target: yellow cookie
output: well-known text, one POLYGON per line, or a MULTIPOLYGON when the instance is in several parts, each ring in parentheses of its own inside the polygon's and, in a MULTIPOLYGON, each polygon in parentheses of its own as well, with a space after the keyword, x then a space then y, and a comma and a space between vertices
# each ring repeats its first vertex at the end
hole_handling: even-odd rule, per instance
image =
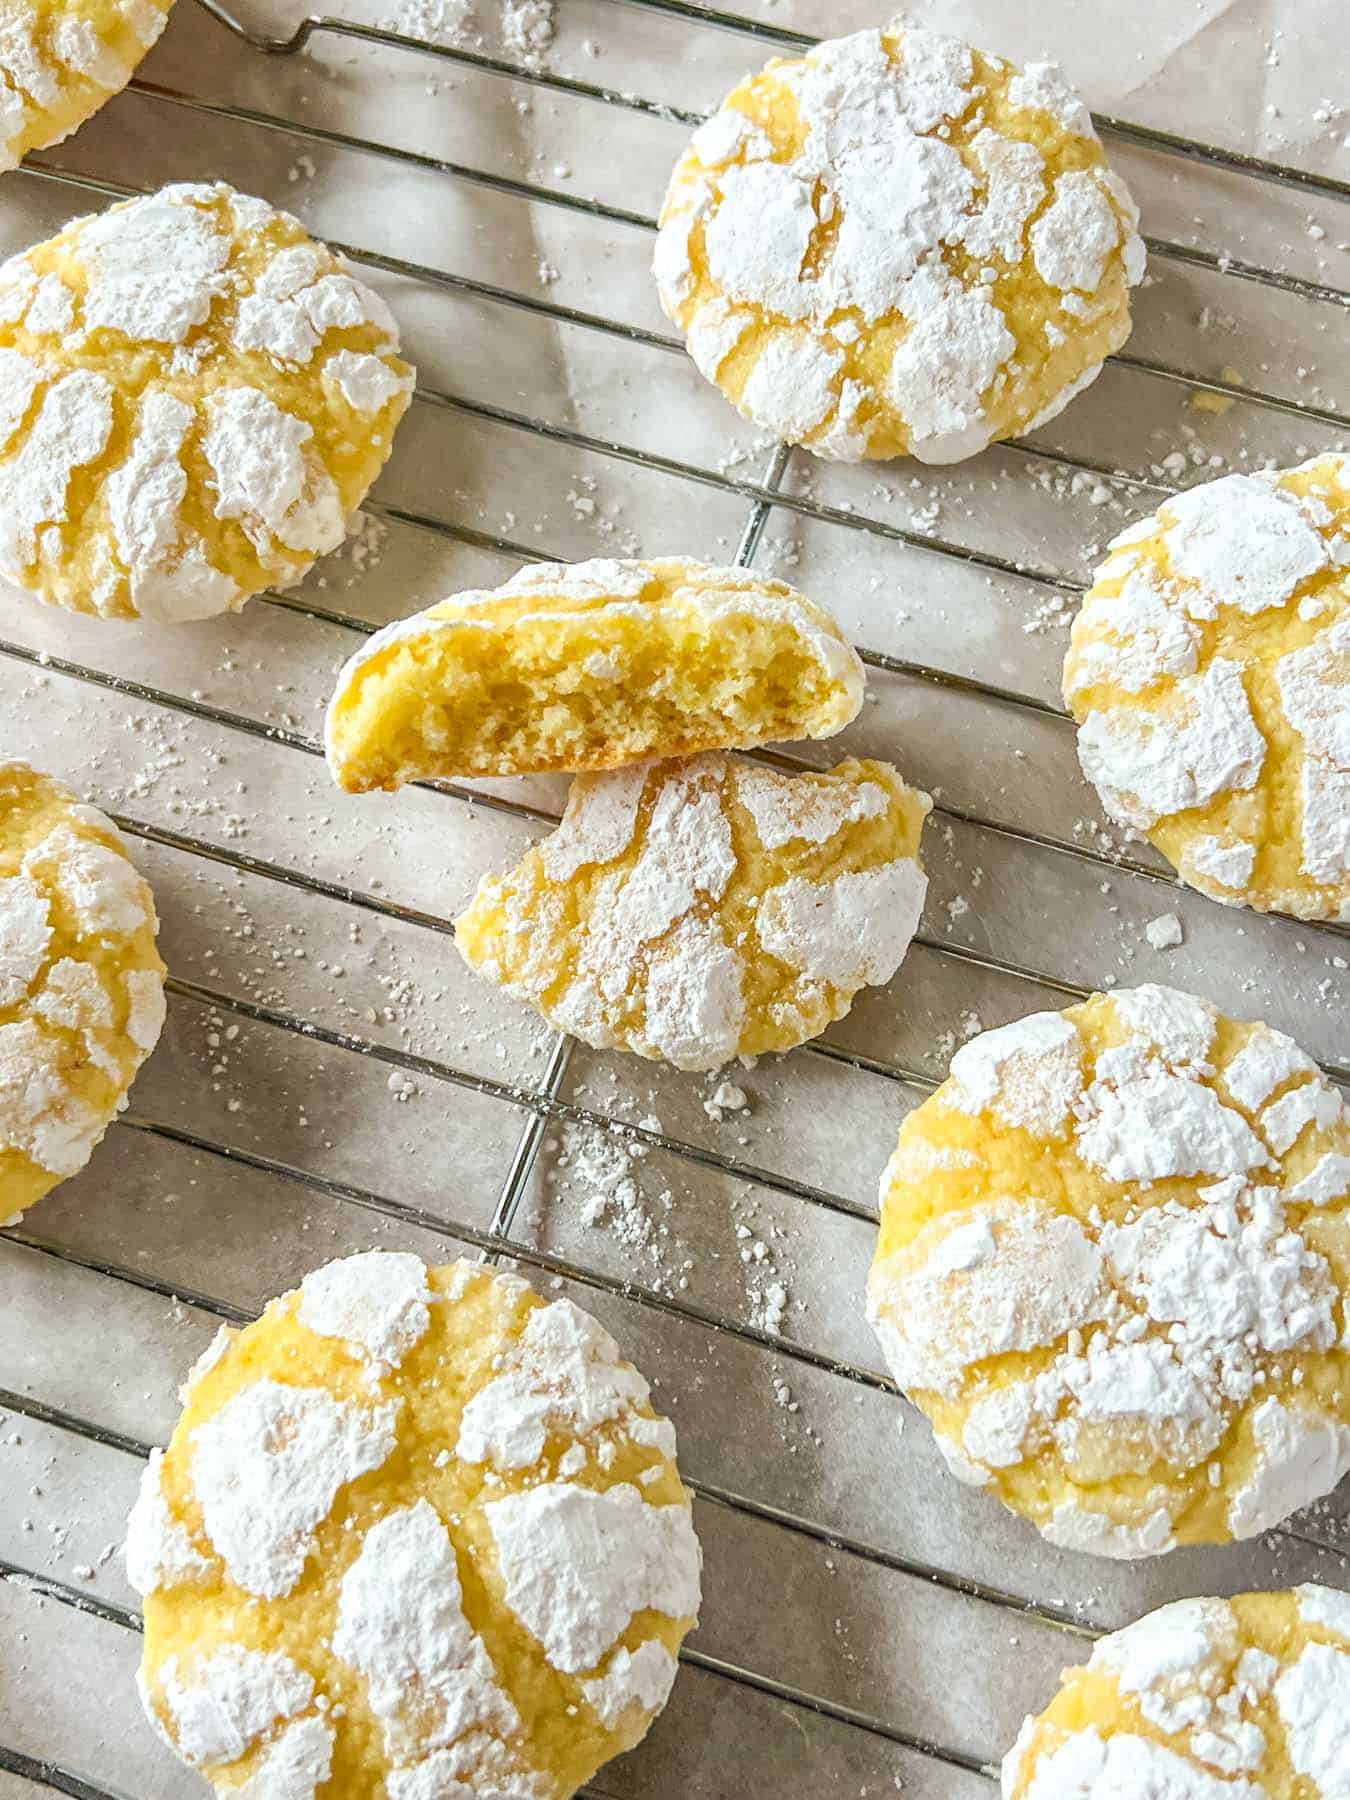
POLYGON ((670 1425, 652 1412, 647 1384, 597 1322, 564 1299, 545 1305, 522 1280, 467 1261, 432 1270, 408 1253, 366 1252, 322 1267, 242 1331, 222 1330, 183 1390, 184 1410, 167 1452, 152 1454, 127 1531, 127 1571, 146 1599, 141 1695, 152 1725, 221 1795, 304 1800, 567 1800, 606 1760, 638 1743, 670 1694, 679 1646, 699 1611, 700 1555, 670 1425))
POLYGON ((1312 918, 1350 919, 1350 564, 1350 457, 1327 454, 1290 471, 1230 476, 1179 495, 1115 540, 1076 621, 1065 669, 1065 696, 1078 722, 1081 764, 1113 819, 1148 836, 1189 884, 1224 902, 1312 918))
POLYGON ((0 0, 0 169, 13 169, 30 149, 49 147, 67 137, 127 84, 140 61, 162 33, 173 0, 0 0))
POLYGON ((1060 1692, 1039 1718, 1028 1718, 1002 1769, 1002 1800, 1342 1800, 1350 1777, 1350 1596, 1337 1589, 1307 1584, 1291 1591, 1243 1594, 1230 1599, 1187 1599, 1167 1605, 1097 1642, 1086 1665, 1066 1670, 1060 1692))
POLYGON ((834 735, 857 714, 863 697, 863 665, 831 617, 785 584, 738 569, 669 559, 647 562, 602 560, 528 567, 498 590, 462 593, 374 635, 342 670, 326 719, 327 755, 334 778, 346 790, 391 789, 418 778, 615 768, 644 758, 834 735))
POLYGON ((1333 1488, 1350 1467, 1350 1359, 1345 1348, 1350 1267, 1350 1127, 1340 1097, 1290 1039, 1266 1027, 1229 1021, 1198 998, 1146 985, 984 1033, 955 1054, 948 1081, 906 1120, 883 1184, 881 1234, 868 1286, 868 1312, 898 1382, 930 1419, 954 1474, 989 1490, 1059 1545, 1119 1558, 1148 1556, 1180 1545, 1252 1537, 1333 1488))
POLYGON ((860 988, 889 981, 903 959, 919 922, 927 883, 919 862, 919 840, 930 803, 884 762, 848 760, 829 774, 786 775, 751 761, 713 754, 576 780, 560 828, 504 878, 486 877, 456 928, 456 942, 470 966, 537 1008, 552 1024, 599 1048, 618 1047, 689 1070, 716 1068, 734 1056, 786 1050, 812 1037, 846 1013, 860 988))
POLYGON ((165 1015, 164 966, 154 946, 157 924, 151 892, 131 863, 112 822, 57 782, 16 761, 0 761, 0 1225, 10 1224, 59 1182, 83 1168, 111 1120, 124 1106, 132 1079, 158 1039, 165 1015))
POLYGON ((87 613, 177 622, 231 610, 268 585, 292 583, 345 537, 346 523, 387 459, 395 427, 409 401, 412 373, 397 357, 397 329, 382 301, 290 216, 221 185, 173 187, 83 219, 0 268, 0 572, 45 600, 87 613))
POLYGON ((1048 421, 1093 380, 1130 331, 1128 288, 1142 278, 1145 257, 1133 201, 1106 163, 1087 111, 1053 64, 1016 68, 945 36, 897 24, 821 44, 799 60, 776 59, 740 85, 698 132, 673 172, 653 263, 663 308, 684 333, 693 360, 749 420, 824 457, 850 462, 908 454, 930 463, 954 462, 1048 421))

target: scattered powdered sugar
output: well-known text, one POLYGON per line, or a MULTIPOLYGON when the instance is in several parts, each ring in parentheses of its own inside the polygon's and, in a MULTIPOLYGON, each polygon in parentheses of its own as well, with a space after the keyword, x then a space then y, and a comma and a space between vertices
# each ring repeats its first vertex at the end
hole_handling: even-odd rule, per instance
POLYGON ((699 1605, 701 1556, 687 1507, 647 1505, 637 1488, 625 1483, 602 1492, 551 1482, 489 1503, 484 1508, 505 1584, 506 1603, 543 1647, 552 1666, 568 1674, 594 1669, 637 1613, 650 1608, 678 1620, 694 1617, 699 1605))
POLYGON ((419 1257, 407 1253, 372 1251, 334 1261, 303 1278, 297 1311, 300 1321, 318 1334, 343 1339, 354 1354, 367 1357, 377 1372, 397 1367, 405 1355, 420 1342, 430 1323, 429 1305, 433 1297, 427 1281, 425 1266, 419 1257))
POLYGON ((147 1595, 209 1571, 211 1563, 196 1550, 186 1529, 172 1515, 162 1487, 163 1451, 153 1448, 141 1477, 136 1500, 128 1520, 124 1554, 129 1582, 140 1594, 147 1595))
POLYGON ((179 1754, 191 1764, 229 1763, 244 1755, 254 1742, 281 1720, 291 1718, 309 1704, 315 1691, 312 1678, 281 1652, 264 1652, 230 1643, 201 1659, 181 1678, 178 1657, 171 1658, 158 1671, 179 1754))
POLYGON ((444 1524, 425 1499, 386 1515, 366 1533, 358 1555, 342 1579, 332 1651, 366 1678, 369 1706, 383 1724, 387 1753, 400 1764, 484 1727, 500 1737, 516 1734, 522 1721, 499 1680, 485 1646, 465 1619, 455 1551, 444 1524))
POLYGON ((324 1389, 289 1386, 265 1377, 240 1390, 219 1411, 192 1432, 192 1484, 201 1507, 206 1536, 221 1557, 231 1578, 250 1592, 271 1599, 288 1593, 300 1578, 311 1547, 313 1530, 327 1515, 339 1490, 348 1482, 383 1463, 395 1446, 396 1405, 383 1405, 367 1411, 336 1399, 324 1389))
POLYGON ((531 1311, 520 1339, 503 1354, 497 1375, 468 1402, 462 1417, 456 1455, 470 1463, 490 1462, 499 1469, 525 1469, 538 1462, 550 1437, 559 1436, 581 1441, 592 1439, 603 1425, 626 1419, 649 1399, 648 1385, 637 1371, 621 1361, 618 1345, 599 1323, 565 1299, 531 1311))

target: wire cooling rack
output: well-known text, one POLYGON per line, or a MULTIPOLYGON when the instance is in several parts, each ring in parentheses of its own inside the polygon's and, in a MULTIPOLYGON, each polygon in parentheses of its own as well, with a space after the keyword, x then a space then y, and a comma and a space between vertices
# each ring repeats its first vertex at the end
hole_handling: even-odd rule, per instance
POLYGON ((623 30, 622 87, 349 19, 315 16, 271 37, 212 0, 181 6, 144 76, 72 141, 4 179, 3 249, 17 249, 94 204, 172 180, 220 176, 291 205, 386 287, 422 381, 357 542, 291 592, 174 636, 59 615, 9 595, 0 636, 5 745, 67 778, 117 817, 157 892, 171 977, 167 1035, 92 1165, 0 1238, 0 1796, 183 1797, 198 1792, 142 1725, 132 1691, 139 1620, 116 1551, 143 1455, 172 1428, 176 1380, 222 1320, 242 1320, 324 1258, 376 1244, 503 1259, 597 1311, 649 1374, 678 1427, 707 1557, 706 1610, 670 1708, 641 1750, 602 1772, 594 1794, 652 1800, 906 1794, 913 1800, 992 1800, 996 1759, 1090 1637, 1171 1596, 1315 1579, 1344 1585, 1345 1501, 1333 1499, 1253 1546, 1120 1568, 1059 1552, 949 1477, 884 1373, 859 1314, 879 1175, 903 1112, 933 1088, 958 1037, 1116 981, 1168 980, 1295 1032, 1337 1080, 1350 1080, 1343 1008, 1346 931, 1232 914, 1180 888, 1150 851, 1113 842, 1079 776, 1056 682, 1065 626, 1103 540, 1174 488, 1231 468, 1297 460, 1350 434, 1334 389, 1345 362, 1347 183, 1104 116, 1096 121, 1157 235, 1131 345, 1052 428, 953 470, 840 469, 759 441, 696 376, 660 319, 645 268, 664 176, 689 128, 747 66, 807 38, 678 0, 575 0, 602 50, 623 30), (906 967, 819 1042, 718 1083, 679 1077, 556 1040, 457 964, 449 920, 485 868, 506 866, 559 812, 559 783, 445 785, 353 802, 328 786, 316 726, 335 669, 360 635, 457 587, 495 584, 522 560, 642 550, 752 563, 787 575, 839 613, 871 665, 871 703, 844 739, 812 753, 887 755, 938 796, 926 843, 931 903, 906 967), (1185 942, 1157 950, 1146 927, 1171 913, 1185 942))

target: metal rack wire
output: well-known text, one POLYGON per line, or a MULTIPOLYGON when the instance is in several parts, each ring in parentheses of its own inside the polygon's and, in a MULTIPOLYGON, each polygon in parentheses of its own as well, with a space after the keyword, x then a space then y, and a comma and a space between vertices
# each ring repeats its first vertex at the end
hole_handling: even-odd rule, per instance
MULTIPOLYGON (((901 1405, 888 1375, 811 1324, 781 1330, 577 1248, 555 1249, 523 1219, 553 1132, 610 1132, 689 1176, 736 1183, 793 1211, 805 1230, 868 1228, 876 1213, 853 1193, 795 1172, 794 1145, 743 1156, 692 1132, 653 1127, 585 1097, 567 1039, 550 1039, 541 1075, 502 1077, 232 989, 182 972, 169 981, 173 1004, 430 1083, 445 1105, 454 1094, 485 1101, 515 1123, 502 1175, 481 1223, 399 1195, 397 1182, 358 1180, 133 1103, 100 1155, 107 1160, 146 1144, 265 1184, 280 1208, 316 1195, 342 1215, 514 1264, 587 1295, 635 1332, 665 1323, 714 1360, 722 1347, 815 1382, 832 1407, 865 1397, 895 1412, 901 1405)), ((772 1472, 685 1456, 701 1508, 763 1529, 772 1545, 847 1558, 859 1581, 902 1582, 907 1596, 931 1591, 945 1608, 970 1603, 983 1623, 1021 1620, 1050 1654, 1070 1661, 1078 1639, 1157 1586, 1114 1576, 1085 1609, 1064 1595, 1065 1559, 1010 1561, 1002 1546, 1026 1542, 944 1487, 940 1504, 961 1513, 966 1536, 944 1555, 923 1552, 941 1536, 887 1532, 848 1506, 828 1482, 802 1500, 772 1472), (987 1532, 990 1554, 970 1547, 987 1532)), ((745 504, 735 560, 754 564, 775 514, 1072 601, 1084 588, 1076 577, 793 487, 805 458, 780 446, 753 478, 426 382, 415 398, 428 411, 745 504)), ((822 1660, 819 1682, 775 1664, 772 1646, 717 1638, 692 1640, 683 1659, 712 1684, 696 1703, 715 1718, 720 1690, 768 1699, 789 1723, 753 1727, 806 1738, 805 1719, 837 1734, 814 1748, 849 1769, 855 1743, 903 1752, 903 1763, 866 1761, 866 1776, 900 1774, 920 1797, 989 1795, 993 1753, 926 1722, 922 1707, 858 1703, 840 1669, 822 1660)), ((590 197, 138 78, 137 102, 379 161, 538 207, 577 214, 619 232, 652 232, 655 219, 590 197)), ((140 845, 184 870, 216 869, 270 891, 442 940, 453 930, 445 911, 265 854, 122 807, 116 821, 140 845)), ((28 1224, 2 1234, 0 1254, 32 1287, 89 1277, 94 1293, 178 1302, 207 1322, 251 1318, 254 1307, 123 1254, 46 1202, 28 1224)), ((0 670, 58 679, 114 705, 129 701, 257 748, 284 779, 322 754, 312 734, 42 645, 19 632, 0 639, 0 670)), ((518 84, 662 123, 697 124, 701 114, 546 70, 340 18, 312 15, 284 39, 253 31, 218 0, 197 0, 203 11, 254 53, 284 61, 324 38, 437 60, 475 78, 518 84)), ((1159 861, 1032 826, 1001 793, 977 808, 946 796, 935 810, 940 826, 1082 877, 1128 883, 1132 894, 1184 893, 1159 861)), ((667 332, 355 244, 337 244, 353 261, 397 279, 660 354, 684 352, 667 332)), ((987 983, 1015 1011, 1087 991, 1084 981, 972 933, 960 937, 930 914, 916 943, 952 994, 956 979, 987 983)), ((1066 713, 1032 685, 875 646, 861 651, 873 670, 914 688, 1046 725, 1072 754, 1066 713)), ((1098 130, 1141 151, 1337 205, 1350 199, 1350 184, 1100 115, 1098 130)), ((128 1790, 79 1757, 57 1754, 0 1695, 0 1771, 14 1776, 16 1797, 51 1790, 96 1800, 121 1800, 128 1790)), ((48 1389, 41 1366, 0 1386, 0 1408, 65 1443, 142 1459, 149 1439, 48 1389)), ((1131 352, 1112 359, 1127 378, 1165 384, 1334 432, 1350 432, 1350 417, 1337 409, 1131 352)), ((933 1087, 939 1070, 914 1051, 876 1054, 840 1030, 786 1058, 787 1070, 831 1067, 908 1105, 933 1087)), ((1350 293, 1314 278, 1176 241, 1149 239, 1150 254, 1165 264, 1333 309, 1350 307, 1350 293)), ((0 1544, 0 1573, 40 1596, 78 1657, 78 1620, 133 1634, 140 1623, 129 1604, 54 1575, 0 1544)), ((550 547, 378 496, 366 509, 392 527, 494 556, 537 561, 550 547)), ((1023 464, 1101 480, 1145 510, 1174 485, 1045 440, 1003 447, 1023 464)), ((604 0, 613 11, 645 11, 690 29, 735 33, 769 50, 809 44, 802 35, 680 0, 604 0)), ((488 790, 438 783, 427 803, 530 831, 553 821, 552 806, 488 790)), ((1257 1571, 1314 1558, 1324 1579, 1339 1536, 1337 1516, 1298 1520, 1255 1554, 1257 1571)), ((660 1729, 632 1775, 606 1770, 595 1794, 723 1792, 686 1785, 660 1729)), ((311 588, 254 603, 343 637, 375 629, 370 618, 335 607, 311 588)), ((1330 960, 1347 930, 1278 920, 1261 923, 1260 948, 1330 960)), ((104 199, 137 191, 71 166, 64 156, 30 159, 22 174, 59 192, 104 199)), ((1350 1068, 1323 1044, 1322 1066, 1347 1083, 1350 1068)), ((899 1692, 868 1669, 863 1696, 899 1692)), ((1247 927, 1225 922, 1230 947, 1247 927)))

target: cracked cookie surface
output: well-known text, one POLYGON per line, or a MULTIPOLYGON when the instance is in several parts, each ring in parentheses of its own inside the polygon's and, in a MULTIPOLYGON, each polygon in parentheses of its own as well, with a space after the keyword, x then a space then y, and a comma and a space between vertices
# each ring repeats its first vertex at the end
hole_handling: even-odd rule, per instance
POLYGON ((695 135, 668 185, 653 265, 663 308, 682 332, 696 366, 753 422, 824 457, 851 462, 909 454, 929 463, 953 462, 1045 423, 1092 381, 1129 332, 1129 288, 1143 277, 1144 251, 1132 198, 1107 164, 1087 111, 1054 64, 1018 68, 946 36, 898 24, 823 43, 798 60, 777 59, 739 85, 695 135))
POLYGON ((617 1047, 688 1070, 714 1069, 735 1056, 786 1050, 815 1036, 846 1013, 860 989, 892 979, 917 928, 926 891, 918 845, 930 803, 888 764, 850 759, 829 773, 789 775, 746 759, 710 754, 577 779, 560 827, 505 877, 485 877, 470 908, 456 921, 456 943, 472 968, 538 1009, 550 1023, 599 1048, 617 1047))
POLYGON ((156 1731, 221 1794, 316 1800, 567 1800, 606 1760, 639 1742, 672 1689, 679 1646, 699 1610, 700 1555, 670 1425, 652 1411, 647 1384, 596 1321, 562 1297, 546 1305, 521 1279, 469 1261, 432 1269, 408 1253, 370 1251, 326 1265, 241 1330, 225 1327, 189 1376, 170 1448, 151 1455, 127 1532, 128 1574, 146 1599, 141 1697, 156 1731))
POLYGON ((157 922, 150 889, 128 858, 116 828, 99 810, 81 803, 61 784, 17 761, 0 761, 0 1224, 11 1224, 57 1183, 83 1168, 110 1122, 123 1107, 134 1076, 157 1041, 164 1019, 164 967, 155 946, 157 922))
POLYGON ((1345 1342, 1350 1261, 1350 1128, 1341 1097, 1291 1039, 1265 1026, 1233 1022, 1189 994, 1151 985, 1026 1018, 973 1039, 954 1056, 948 1081, 906 1119, 882 1185, 882 1228, 868 1286, 868 1312, 896 1379, 927 1416, 957 1478, 984 1487, 1060 1545, 1122 1559, 1256 1535, 1332 1489, 1350 1466, 1350 1377, 1345 1342))
POLYGON ((1002 1766, 1003 1800, 1110 1800, 1114 1796, 1158 1796, 1160 1800, 1335 1800, 1345 1792, 1350 1759, 1350 1597, 1338 1589, 1308 1584, 1290 1591, 1180 1600, 1100 1639, 1085 1665, 1065 1671, 1061 1691, 1041 1715, 1028 1719, 1002 1766))
POLYGON ((1114 821, 1147 836, 1190 885, 1223 902, 1314 919, 1350 917, 1350 460, 1334 453, 1285 471, 1231 476, 1187 490, 1115 539, 1075 622, 1064 674, 1065 698, 1079 724, 1079 760, 1114 821))
POLYGON ((397 356, 397 329, 382 301, 291 216, 219 184, 171 187, 84 218, 0 267, 0 573, 49 602, 96 615, 182 622, 236 609, 267 585, 290 585, 345 538, 348 521, 388 457, 394 428, 409 402, 412 372, 397 356))
POLYGON ((29 150, 48 147, 65 139, 127 84, 140 61, 162 34, 173 0, 0 0, 0 170, 14 168, 29 150))

